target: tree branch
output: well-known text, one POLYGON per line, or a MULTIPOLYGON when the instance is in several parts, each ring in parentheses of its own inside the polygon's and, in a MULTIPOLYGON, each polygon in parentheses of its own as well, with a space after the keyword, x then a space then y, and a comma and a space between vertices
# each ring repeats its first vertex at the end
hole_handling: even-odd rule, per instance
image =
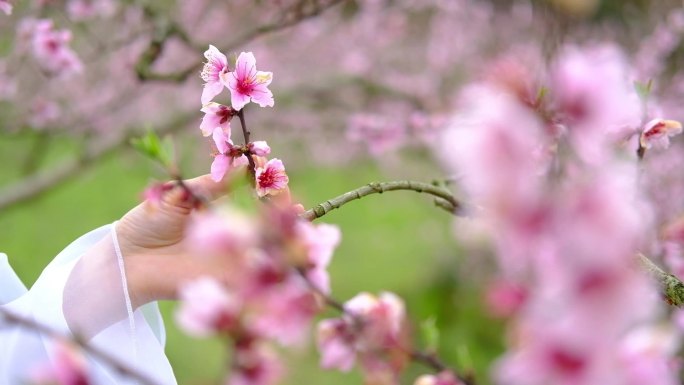
MULTIPOLYGON (((303 21, 317 16, 336 5, 347 0, 302 0, 279 14, 279 18, 269 23, 258 26, 238 36, 225 45, 218 48, 223 52, 228 52, 236 49, 242 45, 264 35, 286 29, 303 21)), ((190 67, 186 69, 175 72, 165 73, 158 73, 153 71, 151 67, 158 57, 168 36, 160 41, 153 42, 146 52, 140 59, 136 67, 136 71, 140 80, 144 81, 151 80, 183 83, 191 74, 198 72, 202 67, 203 63, 199 61, 190 67)), ((171 32, 178 34, 178 29, 171 32)), ((193 44, 194 48, 196 48, 196 44, 193 44)))
POLYGON ((4 319, 9 323, 31 330, 33 330, 56 340, 60 340, 72 342, 85 352, 89 354, 103 363, 111 367, 121 374, 133 379, 137 380, 144 385, 158 385, 157 383, 146 376, 121 362, 109 354, 89 344, 83 339, 76 336, 67 336, 52 329, 47 326, 37 322, 35 320, 18 315, 0 307, 0 319, 4 319))
POLYGON ((435 204, 449 212, 458 215, 462 207, 449 190, 431 184, 415 181, 405 180, 403 181, 377 182, 373 182, 326 201, 308 210, 301 215, 304 219, 313 220, 322 217, 331 211, 340 207, 354 200, 373 194, 381 194, 387 191, 408 190, 429 194, 436 197, 435 204))
MULTIPOLYGON (((117 134, 91 143, 80 155, 62 162, 53 167, 38 172, 0 190, 0 211, 10 206, 32 199, 46 192, 63 182, 75 177, 95 163, 99 159, 128 144, 131 137, 136 134, 136 130, 126 130, 117 134)), ((196 115, 192 114, 178 119, 161 129, 161 133, 170 133, 183 127, 191 121, 196 115)))

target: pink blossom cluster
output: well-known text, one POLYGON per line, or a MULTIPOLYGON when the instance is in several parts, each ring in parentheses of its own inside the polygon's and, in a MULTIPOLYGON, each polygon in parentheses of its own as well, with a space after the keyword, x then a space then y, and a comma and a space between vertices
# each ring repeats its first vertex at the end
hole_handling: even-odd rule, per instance
POLYGON ((273 207, 264 207, 262 217, 255 219, 232 209, 199 215, 188 230, 188 238, 197 255, 208 260, 218 260, 222 270, 218 278, 203 277, 186 283, 180 289, 181 305, 177 313, 177 320, 180 326, 190 334, 197 336, 223 335, 231 337, 235 347, 234 366, 228 384, 272 384, 281 377, 283 368, 267 341, 273 341, 285 347, 297 346, 305 342, 313 317, 320 311, 323 304, 320 295, 330 294, 330 287, 327 267, 340 240, 340 233, 337 227, 325 224, 315 225, 299 219, 296 210, 273 207))
POLYGON ((211 44, 204 55, 207 60, 200 75, 205 82, 201 99, 203 104, 201 111, 205 113, 200 128, 204 136, 212 136, 216 152, 211 168, 211 175, 215 181, 221 181, 229 171, 251 164, 247 157, 252 157, 254 182, 258 196, 261 197, 277 195, 286 189, 289 180, 282 161, 276 158, 268 160, 264 158, 272 151, 265 141, 248 142, 243 146, 235 145, 231 139, 231 120, 251 101, 263 107, 274 105, 273 95, 268 86, 272 80, 272 72, 257 71, 255 56, 250 52, 242 52, 237 58, 234 71, 229 69, 226 56, 211 44), (231 94, 231 107, 210 101, 221 93, 226 86, 231 94))
POLYGON ((443 161, 457 173, 471 201, 471 214, 489 236, 502 273, 490 290, 488 301, 496 314, 511 317, 507 352, 495 366, 495 380, 501 384, 675 384, 677 368, 674 358, 680 339, 674 328, 660 325, 658 292, 638 264, 637 254, 652 243, 653 213, 638 184, 637 148, 654 146, 681 131, 681 124, 663 119, 642 122, 639 100, 632 87, 627 63, 620 51, 612 46, 569 46, 562 49, 545 72, 516 78, 514 84, 500 71, 469 87, 461 95, 460 108, 442 142, 443 161))
POLYGON ((48 19, 25 19, 20 26, 19 34, 21 39, 30 46, 29 48, 35 62, 46 72, 53 75, 66 75, 78 73, 83 70, 83 65, 77 54, 68 46, 72 39, 72 32, 66 29, 55 29, 53 20, 48 19))
POLYGON ((344 304, 345 314, 340 318, 322 320, 318 326, 318 347, 321 353, 321 367, 329 369, 334 368, 345 372, 350 371, 358 359, 367 383, 380 384, 399 384, 398 376, 406 364, 406 351, 405 308, 402 300, 394 294, 385 292, 376 297, 368 293, 359 294, 344 304))

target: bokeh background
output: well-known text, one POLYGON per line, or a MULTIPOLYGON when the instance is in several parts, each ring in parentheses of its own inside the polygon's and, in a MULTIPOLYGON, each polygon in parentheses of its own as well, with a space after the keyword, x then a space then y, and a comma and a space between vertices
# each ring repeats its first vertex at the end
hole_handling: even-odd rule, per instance
MULTIPOLYGON (((248 108, 246 112, 254 140, 268 140, 274 155, 285 161, 293 194, 306 208, 372 181, 411 179, 426 181, 449 179, 432 150, 462 84, 482 76, 487 61, 509 55, 536 69, 564 42, 613 42, 625 48, 642 80, 659 79, 661 103, 669 118, 679 118, 684 83, 678 72, 684 19, 679 13, 680 1, 611 0, 508 1, 504 0, 208 1, 106 1, 28 1, 16 4, 13 16, 0 15, 0 249, 29 287, 44 267, 62 248, 85 232, 114 221, 139 202, 143 191, 152 181, 167 179, 163 171, 133 150, 128 141, 148 129, 173 136, 180 170, 186 177, 208 173, 211 147, 199 133, 202 53, 210 43, 231 53, 254 50, 259 68, 273 72, 274 109, 248 108), (82 70, 58 74, 35 59, 23 33, 28 18, 51 18, 58 29, 69 29, 73 36, 69 43, 82 62, 82 70)), ((454 219, 434 206, 429 198, 410 192, 394 192, 361 199, 327 215, 322 221, 339 225, 344 237, 330 268, 334 296, 345 301, 361 291, 392 291, 405 298, 414 330, 433 317, 441 335, 439 351, 446 361, 463 370, 473 370, 482 384, 486 383, 488 369, 502 350, 502 325, 485 312, 481 291, 494 266, 487 255, 466 255, 456 241, 454 219)), ((173 323, 174 302, 161 303, 168 331, 167 352, 181 384, 215 384, 227 354, 216 341, 189 339, 173 323)), ((300 351, 288 351, 289 384, 360 384, 360 376, 319 370, 313 342, 300 351)), ((406 379, 408 384, 422 368, 416 367, 406 379)))

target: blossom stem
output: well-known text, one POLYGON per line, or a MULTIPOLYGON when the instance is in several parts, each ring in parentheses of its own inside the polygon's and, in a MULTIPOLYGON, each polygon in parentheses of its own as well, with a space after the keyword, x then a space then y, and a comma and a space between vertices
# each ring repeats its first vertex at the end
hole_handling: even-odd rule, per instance
POLYGON ((354 200, 373 194, 381 194, 387 191, 409 190, 432 195, 436 197, 435 204, 447 211, 456 215, 460 215, 463 207, 448 189, 432 184, 407 180, 402 181, 376 182, 370 183, 319 204, 308 210, 301 215, 304 219, 313 220, 322 217, 331 211, 340 207, 354 200))
POLYGON ((136 380, 141 384, 148 385, 158 385, 158 383, 123 363, 107 353, 89 344, 82 338, 76 335, 72 336, 67 336, 40 323, 32 319, 15 314, 6 309, 0 308, 0 319, 4 320, 9 323, 28 329, 33 330, 57 340, 62 340, 72 342, 85 352, 89 354, 96 359, 110 366, 123 375, 136 380))
MULTIPOLYGON (((245 118, 244 113, 244 108, 237 112, 241 126, 244 138, 244 144, 246 148, 250 142, 250 132, 247 127, 245 118)), ((252 184, 255 184, 254 178, 255 176, 255 172, 256 166, 253 158, 251 152, 246 154, 249 164, 249 171, 252 178, 252 184)))

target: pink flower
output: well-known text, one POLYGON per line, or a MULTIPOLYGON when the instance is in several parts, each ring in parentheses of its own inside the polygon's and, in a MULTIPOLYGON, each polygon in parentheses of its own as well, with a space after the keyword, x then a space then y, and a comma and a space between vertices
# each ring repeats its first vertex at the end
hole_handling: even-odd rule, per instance
POLYGON ((251 153, 258 156, 266 156, 270 154, 271 150, 266 141, 256 141, 254 142, 250 142, 248 147, 251 153))
POLYGON ((317 335, 317 341, 318 349, 321 354, 321 367, 328 369, 337 369, 344 372, 348 372, 353 368, 356 358, 356 353, 353 344, 355 338, 349 324, 342 319, 327 319, 320 322, 318 326, 317 335))
POLYGON ((267 162, 264 167, 260 167, 256 169, 255 177, 257 186, 256 187, 257 194, 259 197, 263 197, 267 195, 275 195, 287 187, 289 179, 285 171, 284 165, 280 159, 274 158, 267 162))
POLYGON ((273 76, 271 72, 257 71, 255 56, 250 52, 242 52, 237 59, 235 70, 226 76, 227 80, 225 83, 231 93, 231 99, 232 107, 236 110, 241 110, 250 100, 258 104, 262 107, 275 105, 272 93, 268 88, 273 76))
POLYGON ((330 294, 330 286, 327 268, 332 258, 333 252, 340 242, 341 236, 341 232, 337 226, 326 224, 314 225, 309 222, 298 222, 298 229, 306 247, 308 252, 307 271, 307 278, 320 290, 326 294, 330 294))
POLYGON ((248 164, 248 160, 242 152, 240 147, 233 144, 221 127, 216 127, 213 132, 213 136, 214 142, 219 152, 214 158, 211 167, 211 174, 213 181, 220 182, 229 170, 248 164))
POLYGON ((201 213, 194 216, 187 229, 187 236, 189 243, 193 248, 201 253, 215 253, 220 254, 229 253, 238 254, 243 252, 256 244, 257 238, 257 230, 256 225, 251 219, 240 212, 228 206, 222 206, 220 210, 213 211, 208 213, 201 213))
POLYGON ((30 383, 38 385, 87 385, 91 383, 87 376, 86 362, 83 356, 81 355, 70 346, 63 343, 57 343, 53 352, 52 359, 50 363, 38 368, 31 374, 30 383))
POLYGON ((143 199, 148 202, 154 206, 159 205, 162 201, 164 194, 172 189, 173 189, 173 184, 165 183, 154 183, 146 188, 143 193, 143 199))
POLYGON ((237 298, 227 291, 222 285, 212 278, 204 277, 181 285, 180 290, 181 305, 176 314, 176 320, 181 328, 191 335, 200 337, 209 336, 218 332, 231 330, 238 325, 241 306, 237 298))
POLYGON ((669 137, 677 135, 682 132, 682 125, 680 122, 672 120, 666 120, 657 118, 646 123, 640 137, 640 143, 641 147, 648 149, 654 146, 658 148, 665 149, 669 146, 669 137))
POLYGON ((206 105, 209 102, 222 91, 224 86, 222 80, 225 75, 229 72, 227 59, 225 55, 220 52, 215 46, 210 45, 208 50, 203 54, 207 60, 203 68, 200 76, 205 82, 205 84, 201 98, 202 105, 206 105))
POLYGON ((251 342, 245 346, 237 346, 234 354, 233 365, 233 370, 229 378, 225 385, 274 385, 280 380, 284 373, 284 368, 273 351, 266 346, 255 342, 251 342))
POLYGON ((200 125, 203 136, 210 136, 214 132, 215 128, 220 127, 226 135, 227 138, 230 139, 231 131, 230 121, 235 114, 235 112, 232 108, 213 102, 211 102, 204 105, 201 110, 205 114, 200 125))
POLYGON ((32 33, 32 45, 33 53, 40 66, 51 73, 59 75, 64 74, 77 73, 82 71, 82 63, 73 50, 67 46, 71 40, 72 36, 70 30, 55 30, 51 20, 44 19, 36 22, 33 26, 32 33))
POLYGON ((254 328, 262 335, 277 340, 282 346, 291 346, 302 345, 306 340, 312 320, 320 308, 313 293, 299 276, 291 274, 283 284, 276 286, 259 296, 259 300, 262 312, 254 321, 254 328))
POLYGON ((413 385, 460 385, 463 383, 457 379, 454 374, 448 371, 444 371, 436 375, 423 375, 417 378, 413 385))
POLYGON ((59 118, 61 114, 61 110, 58 104, 53 101, 38 99, 31 104, 30 111, 31 115, 28 119, 29 124, 34 128, 41 129, 46 127, 56 122, 59 118))
MULTIPOLYGON (((361 293, 344 304, 346 315, 339 319, 331 319, 320 321, 318 329, 318 348, 321 354, 321 366, 325 368, 336 368, 346 372, 352 368, 357 354, 361 354, 365 362, 371 363, 377 360, 373 356, 382 350, 397 347, 401 335, 405 314, 403 301, 394 294, 385 292, 378 297, 365 293, 361 293)), ((367 372, 370 367, 366 367, 367 372)))
POLYGON ((116 3, 112 0, 69 0, 66 6, 68 15, 72 20, 79 21, 85 20, 99 16, 104 17, 109 17, 113 15, 116 10, 116 3))
POLYGON ((8 0, 0 0, 0 11, 4 12, 7 15, 11 15, 13 7, 12 6, 9 2, 8 0))

